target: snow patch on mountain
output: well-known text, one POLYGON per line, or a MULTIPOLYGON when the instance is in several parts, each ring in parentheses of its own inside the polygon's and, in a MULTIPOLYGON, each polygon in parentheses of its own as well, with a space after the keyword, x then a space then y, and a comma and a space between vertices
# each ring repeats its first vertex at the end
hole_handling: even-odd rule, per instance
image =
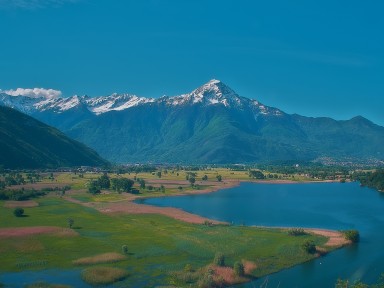
POLYGON ((98 115, 112 111, 122 111, 137 106, 152 103, 163 103, 170 106, 191 105, 201 105, 205 106, 216 105, 222 105, 228 108, 241 109, 251 109, 255 115, 273 115, 277 116, 282 115, 281 111, 275 108, 267 107, 255 100, 239 96, 239 95, 221 81, 213 79, 189 93, 171 97, 167 96, 163 96, 159 98, 150 98, 140 97, 130 94, 119 94, 115 93, 108 96, 93 97, 85 96, 60 97, 61 92, 56 90, 39 88, 29 89, 25 89, 19 88, 15 90, 6 90, 12 94, 4 93, 0 94, 0 105, 8 106, 29 114, 33 112, 50 111, 57 113, 61 113, 81 106, 93 113, 98 115))

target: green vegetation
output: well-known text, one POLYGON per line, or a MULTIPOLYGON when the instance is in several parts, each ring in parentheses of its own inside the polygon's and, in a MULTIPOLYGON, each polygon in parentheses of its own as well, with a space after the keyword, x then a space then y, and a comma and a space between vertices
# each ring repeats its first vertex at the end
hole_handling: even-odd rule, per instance
POLYGON ((244 276, 245 271, 244 270, 244 266, 242 262, 238 261, 234 263, 234 267, 233 267, 235 275, 238 276, 244 276))
POLYGON ((306 252, 310 254, 314 254, 316 251, 316 247, 315 243, 311 240, 306 240, 302 245, 302 249, 306 252))
MULTIPOLYGON (((112 188, 114 191, 119 193, 124 192, 130 192, 133 185, 134 185, 134 181, 130 179, 122 177, 116 178, 110 178, 107 173, 104 173, 103 175, 94 180, 91 180, 88 185, 88 191, 93 195, 101 193, 101 189, 107 189, 112 188)), ((140 182, 140 183, 142 187, 143 182, 140 182)), ((144 183, 144 188, 145 186, 145 181, 144 183)), ((143 181, 145 180, 140 180, 143 181)))
POLYGON ((265 179, 265 176, 261 171, 257 170, 250 170, 249 173, 249 177, 256 179, 265 179))
MULTIPOLYGON (((156 171, 146 167, 150 172, 128 172, 123 174, 111 173, 86 173, 82 172, 64 173, 43 172, 39 174, 38 181, 27 185, 44 190, 54 190, 46 195, 35 199, 36 207, 23 207, 29 216, 20 218, 13 216, 12 211, 17 206, 0 208, 1 228, 45 226, 59 226, 63 228, 62 232, 31 235, 27 237, 10 237, 0 238, 0 251, 2 258, 0 265, 0 271, 19 271, 27 269, 72 268, 81 265, 85 269, 103 266, 123 269, 130 272, 121 284, 128 287, 142 282, 148 287, 174 282, 177 287, 218 284, 222 283, 210 266, 214 262, 225 271, 234 271, 236 262, 240 259, 254 263, 257 268, 245 277, 260 277, 314 258, 316 255, 303 250, 301 243, 308 241, 325 250, 326 238, 309 234, 293 238, 286 230, 222 225, 215 225, 209 220, 197 225, 181 222, 161 215, 108 214, 100 213, 97 209, 108 210, 110 204, 134 198, 133 194, 119 193, 113 189, 113 179, 135 179, 130 190, 136 189, 144 196, 171 195, 177 193, 187 193, 197 187, 199 179, 206 175, 208 179, 215 179, 220 174, 222 182, 212 181, 204 188, 217 188, 226 183, 227 179, 238 179, 249 180, 249 170, 245 169, 233 170, 225 168, 207 168, 203 171, 193 167, 162 168, 162 178, 158 178, 156 171), (106 183, 109 178, 110 188, 103 188, 103 194, 88 194, 89 182, 106 183), (72 189, 63 197, 61 190, 68 186, 72 189), (188 176, 196 179, 195 187, 191 187, 188 176), (70 202, 65 199, 80 201, 83 205, 70 202), (216 251, 225 251, 225 256, 219 253, 216 251)), ((26 178, 27 173, 21 173, 19 179, 26 178)), ((0 201, 0 206, 4 206, 5 201, 0 201)))
POLYGON ((343 231, 343 232, 345 239, 346 239, 352 242, 352 243, 356 243, 359 242, 360 238, 359 232, 356 230, 346 230, 348 231, 343 231))
POLYGON ((369 285, 358 280, 354 281, 353 282, 348 280, 338 279, 335 285, 335 288, 384 288, 384 274, 382 274, 378 282, 378 283, 373 284, 369 285))
POLYGON ((104 166, 108 164, 107 161, 103 160, 95 151, 78 142, 67 137, 64 133, 37 120, 13 109, 0 106, 0 163, 5 168, 14 169, 37 168, 50 168, 87 165, 98 166, 104 166))
MULTIPOLYGON (((69 125, 67 121, 55 120, 57 127, 76 139, 85 143, 97 150, 101 155, 114 162, 129 163, 153 161, 159 163, 260 163, 281 160, 310 161, 322 157, 325 163, 332 160, 325 157, 346 157, 357 159, 380 158, 384 153, 384 129, 361 117, 357 117, 346 121, 337 121, 327 118, 313 118, 296 115, 266 116, 259 114, 256 121, 251 106, 245 105, 240 109, 228 109, 220 105, 209 106, 201 105, 169 107, 160 103, 129 109, 129 113, 108 113, 69 125), (365 149, 355 149, 361 146, 365 149)), ((66 115, 56 115, 61 118, 66 115)))
POLYGON ((223 267, 224 265, 225 267, 225 255, 223 253, 217 252, 215 255, 213 263, 214 265, 223 267))
POLYGON ((8 190, 0 190, 0 200, 13 200, 18 201, 27 200, 41 196, 45 195, 47 193, 44 191, 37 191, 33 189, 29 190, 21 189, 16 190, 12 190, 6 189, 8 190))
POLYGON ((120 268, 106 267, 91 267, 93 268, 88 268, 83 271, 82 274, 82 279, 86 282, 92 285, 106 285, 111 284, 124 279, 128 276, 128 272, 125 270, 120 268))
POLYGON ((71 230, 73 226, 75 221, 74 220, 73 218, 68 218, 67 221, 69 227, 71 230))
POLYGON ((13 212, 13 214, 17 217, 22 217, 24 214, 24 209, 22 208, 15 208, 13 212))
POLYGON ((288 235, 294 236, 298 236, 305 235, 306 233, 303 228, 292 228, 288 229, 288 235))
MULTIPOLYGON (((120 268, 129 268, 130 274, 124 281, 129 286, 143 278, 148 282, 148 286, 166 282, 165 276, 173 271, 182 270, 188 263, 195 267, 204 267, 212 262, 216 251, 226 251, 226 259, 227 265, 232 266, 237 259, 248 259, 255 262, 259 268, 253 272, 253 276, 262 276, 313 258, 313 256, 302 252, 298 240, 277 229, 267 229, 233 226, 226 226, 218 225, 212 226, 188 224, 158 215, 124 215, 108 216, 93 209, 69 202, 57 196, 52 195, 37 199, 39 206, 25 209, 31 217, 21 218, 13 217, 10 208, 0 208, 1 227, 11 227, 56 226, 62 224, 62 228, 67 227, 66 223, 68 217, 73 217, 80 229, 74 229, 72 233, 46 234, 33 235, 26 237, 1 238, 0 243, 2 258, 0 265, 0 271, 18 271, 26 269, 69 268, 73 267, 75 260, 100 254, 113 252, 119 253, 123 244, 130 247, 126 259, 113 263, 113 267, 120 268), (33 265, 28 263, 38 263, 33 265)), ((322 237, 304 235, 305 239, 311 239, 319 245, 325 244, 326 239, 322 237)))
POLYGON ((378 170, 374 172, 369 171, 367 172, 362 172, 356 173, 355 177, 359 182, 360 180, 361 185, 371 187, 369 188, 374 188, 380 191, 384 191, 384 170, 378 170))
POLYGON ((127 245, 123 245, 122 248, 122 253, 124 254, 128 254, 128 246, 127 245))

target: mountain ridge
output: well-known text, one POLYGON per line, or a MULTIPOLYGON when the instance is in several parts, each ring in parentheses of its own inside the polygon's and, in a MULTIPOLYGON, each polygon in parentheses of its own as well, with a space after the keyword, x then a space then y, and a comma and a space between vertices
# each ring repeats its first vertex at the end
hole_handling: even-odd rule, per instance
MULTIPOLYGON (((362 116, 357 116, 347 120, 337 120, 327 117, 307 117, 296 114, 288 114, 276 108, 267 106, 255 100, 240 96, 221 81, 213 79, 189 93, 171 97, 165 96, 158 98, 146 98, 128 94, 116 94, 95 98, 80 96, 64 99, 60 97, 43 101, 39 99, 31 106, 32 101, 23 99, 17 103, 32 116, 61 130, 71 137, 93 148, 102 156, 109 160, 120 163, 137 162, 197 163, 235 163, 277 161, 313 161, 320 158, 334 158, 377 159, 384 160, 384 127, 375 124, 362 116)), ((0 99, 0 104, 9 105, 9 97, 20 97, 3 95, 0 99)))
POLYGON ((93 150, 83 144, 69 138, 55 128, 49 126, 29 116, 11 108, 0 106, 0 164, 3 168, 16 169, 55 168, 62 167, 85 166, 103 166, 109 163, 103 159, 93 150))
POLYGON ((26 113, 31 113, 49 111, 57 113, 61 113, 77 107, 83 105, 93 114, 98 115, 113 111, 122 111, 140 105, 151 103, 164 103, 175 106, 202 103, 205 105, 223 105, 227 107, 236 106, 240 107, 245 106, 254 106, 260 109, 260 112, 265 114, 271 111, 277 114, 282 113, 279 109, 266 106, 255 100, 240 96, 236 93, 228 86, 219 80, 213 79, 189 93, 175 96, 164 96, 157 98, 148 98, 126 93, 120 94, 114 93, 108 96, 90 97, 86 95, 82 96, 75 95, 70 97, 35 97, 18 95, 17 96, 0 93, 0 102, 2 105, 16 109, 26 113))

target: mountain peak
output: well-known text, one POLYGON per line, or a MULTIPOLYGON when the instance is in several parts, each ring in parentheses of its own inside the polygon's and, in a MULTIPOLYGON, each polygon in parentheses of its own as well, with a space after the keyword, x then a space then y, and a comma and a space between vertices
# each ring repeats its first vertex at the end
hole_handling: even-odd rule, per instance
POLYGON ((230 94, 235 94, 237 95, 233 90, 221 81, 216 79, 212 79, 209 81, 195 90, 195 91, 208 92, 215 92, 215 94, 219 95, 219 94, 223 95, 230 94))

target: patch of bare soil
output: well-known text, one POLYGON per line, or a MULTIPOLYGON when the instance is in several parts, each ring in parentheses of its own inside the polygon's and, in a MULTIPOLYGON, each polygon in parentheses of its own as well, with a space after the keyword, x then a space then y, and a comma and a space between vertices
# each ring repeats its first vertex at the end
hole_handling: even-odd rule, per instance
POLYGON ((244 266, 244 271, 246 275, 250 275, 257 267, 256 263, 255 263, 251 261, 246 260, 242 260, 242 262, 244 266))
POLYGON ((190 223, 199 224, 209 221, 213 224, 225 223, 223 222, 216 221, 193 214, 184 211, 176 208, 166 207, 159 207, 143 204, 137 204, 133 202, 129 201, 124 201, 120 202, 110 203, 105 203, 99 207, 97 209, 103 213, 109 214, 118 213, 141 214, 159 214, 163 215, 179 220, 190 223))
POLYGON ((66 236, 73 236, 77 235, 77 233, 71 229, 59 227, 51 226, 37 226, 33 227, 28 227, 6 228, 1 228, 0 231, 0 238, 15 237, 21 237, 34 235, 45 234, 55 234, 59 236, 65 235, 66 236))
POLYGON ((249 281, 249 279, 245 277, 242 277, 235 275, 234 270, 232 267, 221 267, 213 265, 211 265, 208 267, 214 271, 213 278, 213 280, 218 284, 232 285, 249 281))
POLYGON ((211 268, 214 272, 214 281, 216 282, 220 282, 224 281, 224 283, 229 284, 233 284, 235 281, 235 277, 234 273, 233 268, 229 267, 225 267, 213 266, 212 264, 211 268))
POLYGON ((25 201, 5 201, 4 207, 9 208, 24 208, 37 207, 39 204, 35 201, 31 200, 27 200, 25 201))

